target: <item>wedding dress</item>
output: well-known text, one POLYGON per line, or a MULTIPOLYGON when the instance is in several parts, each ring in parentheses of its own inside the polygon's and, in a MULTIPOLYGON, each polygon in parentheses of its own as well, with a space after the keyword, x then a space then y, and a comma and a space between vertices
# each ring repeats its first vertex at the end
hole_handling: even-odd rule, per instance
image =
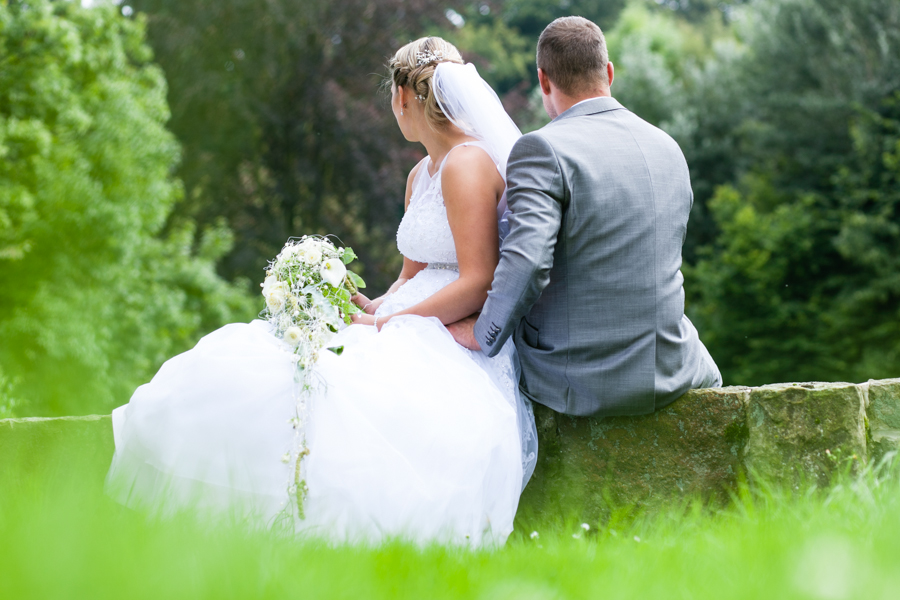
MULTIPOLYGON (((323 351, 313 371, 318 384, 310 395, 306 432, 309 455, 302 461, 308 492, 304 502, 304 518, 292 517, 292 529, 338 541, 375 542, 389 537, 477 546, 503 543, 512 530, 520 493, 533 469, 536 457, 536 436, 530 404, 518 393, 515 349, 510 341, 493 360, 459 346, 438 319, 401 315, 390 320, 379 333, 372 326, 352 325, 340 331, 330 345, 344 347, 341 355, 323 351)), ((188 508, 204 513, 224 514, 251 524, 270 526, 284 515, 294 465, 281 461, 294 443, 293 431, 295 368, 290 347, 272 335, 267 321, 227 325, 201 339, 195 347, 165 363, 151 382, 137 389, 130 402, 112 413, 116 450, 107 483, 111 494, 125 504, 166 513, 188 508)), ((441 193, 441 168, 432 175, 427 157, 415 177, 411 199, 396 236, 402 255, 429 265, 383 301, 376 314, 383 317, 417 304, 459 277, 455 245, 441 193)), ((490 152, 489 145, 470 142, 490 152)))

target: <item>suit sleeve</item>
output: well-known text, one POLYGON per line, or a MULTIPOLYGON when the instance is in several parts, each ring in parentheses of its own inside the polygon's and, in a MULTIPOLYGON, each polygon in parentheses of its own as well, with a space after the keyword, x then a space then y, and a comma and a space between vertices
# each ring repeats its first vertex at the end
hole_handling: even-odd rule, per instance
POLYGON ((509 217, 510 230, 502 246, 499 262, 487 300, 473 330, 484 353, 491 357, 495 356, 523 317, 532 307, 548 284, 557 238, 561 225, 565 193, 558 159, 550 144, 536 132, 521 137, 513 148, 507 165, 507 201, 511 213, 509 217))

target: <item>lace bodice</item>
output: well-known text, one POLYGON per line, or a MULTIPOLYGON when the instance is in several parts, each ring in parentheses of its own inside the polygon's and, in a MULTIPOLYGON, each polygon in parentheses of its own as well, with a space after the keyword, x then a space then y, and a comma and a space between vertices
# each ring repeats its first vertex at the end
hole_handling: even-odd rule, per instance
MULTIPOLYGON (((413 183, 413 189, 409 205, 397 231, 397 244, 401 254, 413 261, 424 263, 457 264, 455 243, 448 219, 441 188, 441 173, 446 157, 433 175, 428 172, 432 167, 430 157, 426 157, 421 163, 413 183)), ((502 218, 506 210, 505 194, 498 208, 498 215, 502 218)), ((488 151, 482 142, 467 142, 455 147, 466 146, 476 146, 488 151)), ((501 224, 501 235, 504 226, 501 224)))
POLYGON ((421 164, 413 183, 413 190, 409 205, 397 231, 397 244, 401 254, 413 261, 425 263, 457 263, 457 258, 454 239, 449 223, 441 189, 441 172, 439 168, 432 176, 428 171, 431 164, 430 158, 426 158, 421 164))

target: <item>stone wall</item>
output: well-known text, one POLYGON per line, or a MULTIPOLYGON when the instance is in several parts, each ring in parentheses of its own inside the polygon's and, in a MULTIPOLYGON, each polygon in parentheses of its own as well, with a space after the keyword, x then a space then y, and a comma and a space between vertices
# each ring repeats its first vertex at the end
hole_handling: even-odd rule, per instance
POLYGON ((76 470, 89 479, 92 484, 101 485, 111 461, 114 448, 110 416, 91 415, 79 417, 6 419, 0 421, 0 476, 6 475, 5 471, 11 466, 20 473, 34 472, 40 467, 45 472, 76 470))
MULTIPOLYGON (((537 468, 519 504, 522 519, 537 515, 595 521, 618 509, 652 508, 695 495, 713 502, 725 502, 742 476, 761 476, 774 483, 793 485, 827 485, 837 470, 878 463, 900 448, 900 378, 864 383, 804 383, 774 384, 756 388, 731 387, 690 391, 665 409, 650 415, 636 417, 578 418, 563 416, 541 406, 534 406, 540 444, 537 468)), ((109 415, 44 419, 0 419, 0 467, 54 461, 61 468, 89 465, 88 478, 101 484, 114 449, 109 415)))
POLYGON ((775 484, 795 486, 814 484, 827 486, 838 469, 857 469, 866 464, 875 465, 900 447, 900 378, 859 384, 841 383, 788 383, 757 387, 731 387, 690 391, 665 409, 640 417, 574 418, 558 414, 540 406, 535 407, 540 444, 538 466, 520 504, 524 519, 534 514, 597 520, 618 509, 654 508, 675 500, 696 496, 723 503, 736 488, 740 477, 761 477, 775 484))
POLYGON ((539 441, 538 466, 522 498, 520 515, 527 519, 532 513, 593 520, 615 508, 635 505, 653 507, 674 497, 697 493, 726 500, 728 490, 734 488, 743 463, 748 437, 746 418, 746 399, 750 388, 730 387, 690 391, 665 409, 649 415, 634 417, 578 418, 565 416, 535 404, 539 441))
POLYGON ((888 379, 890 380, 871 381, 865 385, 866 408, 868 431, 867 446, 869 453, 869 461, 876 463, 882 460, 890 452, 897 452, 900 448, 900 379, 888 379))

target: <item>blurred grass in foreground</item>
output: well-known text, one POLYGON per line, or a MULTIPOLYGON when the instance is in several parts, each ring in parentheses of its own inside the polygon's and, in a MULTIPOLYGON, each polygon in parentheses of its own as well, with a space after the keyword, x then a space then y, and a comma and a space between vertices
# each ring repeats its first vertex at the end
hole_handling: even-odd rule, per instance
POLYGON ((592 526, 586 533, 576 521, 569 525, 529 523, 498 550, 477 552, 445 547, 418 548, 398 542, 376 548, 332 547, 320 542, 292 540, 228 527, 206 528, 185 517, 155 524, 103 497, 93 468, 82 469, 70 454, 56 461, 48 454, 37 469, 0 464, 0 598, 457 598, 538 599, 569 598, 900 598, 900 484, 895 477, 877 477, 869 472, 828 492, 788 495, 772 490, 742 494, 731 507, 713 514, 688 502, 661 515, 592 526))

